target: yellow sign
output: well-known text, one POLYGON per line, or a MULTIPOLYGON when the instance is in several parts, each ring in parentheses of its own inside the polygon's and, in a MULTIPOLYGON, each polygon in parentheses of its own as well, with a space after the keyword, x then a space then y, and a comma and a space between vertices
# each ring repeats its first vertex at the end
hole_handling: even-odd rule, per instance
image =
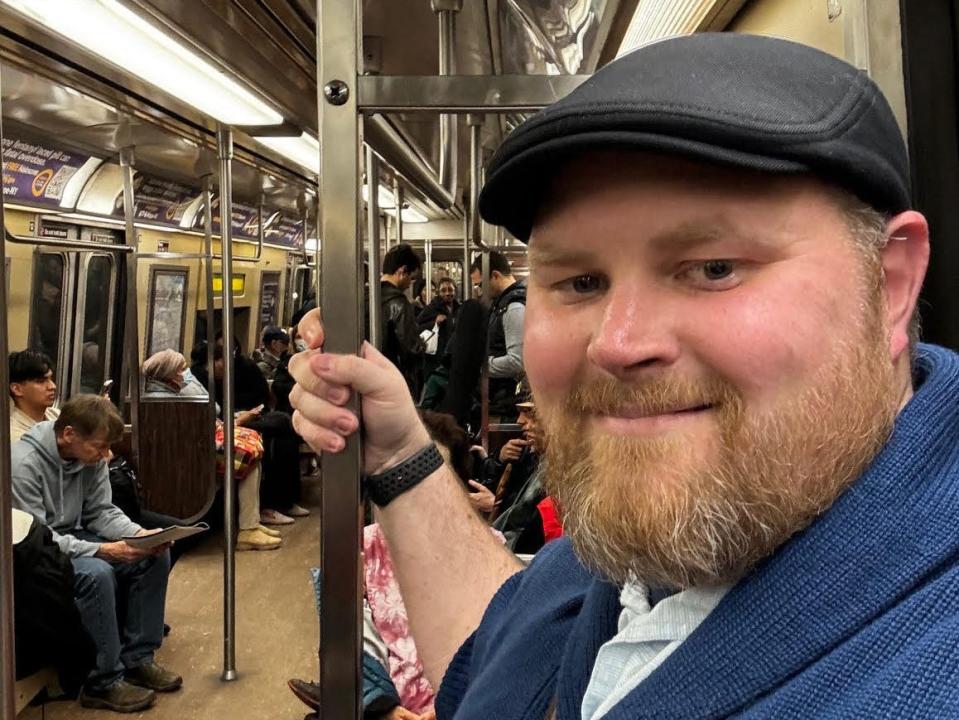
MULTIPOLYGON (((245 275, 232 275, 232 290, 235 295, 243 295, 245 291, 245 275)), ((215 293, 221 293, 223 289, 223 283, 222 274, 216 272, 213 277, 213 289, 215 293)))

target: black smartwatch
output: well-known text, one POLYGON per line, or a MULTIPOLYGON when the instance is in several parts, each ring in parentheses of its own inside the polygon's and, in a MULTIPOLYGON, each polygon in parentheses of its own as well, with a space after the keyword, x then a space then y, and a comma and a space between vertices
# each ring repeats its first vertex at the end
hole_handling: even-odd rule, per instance
POLYGON ((381 473, 370 475, 365 478, 364 483, 367 495, 373 503, 381 507, 388 505, 391 501, 401 494, 419 483, 439 468, 444 462, 435 444, 431 443, 404 461, 381 473))

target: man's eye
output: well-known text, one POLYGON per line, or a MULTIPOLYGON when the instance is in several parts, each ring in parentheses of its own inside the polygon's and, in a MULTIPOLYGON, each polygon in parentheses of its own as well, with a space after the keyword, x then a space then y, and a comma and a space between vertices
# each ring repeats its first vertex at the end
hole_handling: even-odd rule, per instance
POLYGON ((569 281, 571 289, 576 293, 585 294, 596 292, 602 289, 602 279, 594 275, 585 274, 576 277, 569 281))
POLYGON ((732 261, 724 260, 711 260, 704 263, 702 267, 703 276, 706 280, 715 281, 723 279, 731 275, 734 269, 732 261))

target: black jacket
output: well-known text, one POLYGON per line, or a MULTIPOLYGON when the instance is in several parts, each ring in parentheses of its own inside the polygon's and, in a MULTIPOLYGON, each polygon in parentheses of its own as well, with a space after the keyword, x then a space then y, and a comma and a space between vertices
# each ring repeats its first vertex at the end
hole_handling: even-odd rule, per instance
POLYGON ((95 662, 96 648, 83 626, 74 598, 74 573, 71 561, 53 540, 50 529, 34 519, 27 536, 13 547, 15 610, 16 667, 17 678, 21 679, 49 665, 57 668, 61 685, 68 696, 74 697, 95 662))
POLYGON ((409 301, 404 293, 391 283, 386 281, 381 281, 381 312, 383 354, 401 370, 411 387, 415 384, 420 362, 426 345, 420 337, 415 317, 415 309, 409 301))
POLYGON ((417 317, 417 323, 419 331, 432 330, 438 315, 443 315, 447 317, 446 321, 439 325, 436 357, 441 357, 444 353, 453 330, 456 316, 460 303, 454 298, 451 311, 440 298, 436 297, 424 309, 420 311, 417 317))

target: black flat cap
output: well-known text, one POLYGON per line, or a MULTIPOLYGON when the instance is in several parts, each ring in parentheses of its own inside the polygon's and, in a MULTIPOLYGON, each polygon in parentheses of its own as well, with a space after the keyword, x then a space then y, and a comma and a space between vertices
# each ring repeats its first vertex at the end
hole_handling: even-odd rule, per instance
POLYGON ((526 242, 548 181, 560 163, 585 151, 604 149, 638 150, 679 156, 728 166, 781 174, 812 174, 850 191, 878 211, 893 214, 910 208, 908 153, 894 115, 878 87, 864 73, 841 60, 813 48, 779 39, 730 33, 704 33, 664 40, 643 47, 605 66, 571 94, 532 117, 508 136, 491 160, 479 205, 482 217, 491 224, 502 225, 516 237, 526 242))

